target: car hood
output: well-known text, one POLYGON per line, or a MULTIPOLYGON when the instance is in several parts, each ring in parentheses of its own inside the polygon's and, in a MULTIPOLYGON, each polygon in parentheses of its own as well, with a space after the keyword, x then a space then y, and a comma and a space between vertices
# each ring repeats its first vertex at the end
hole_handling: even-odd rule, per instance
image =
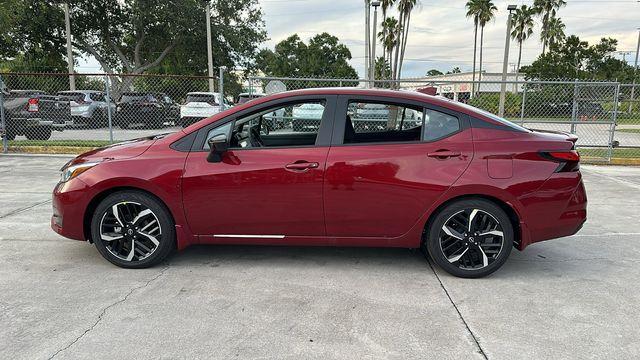
POLYGON ((132 158, 139 156, 145 152, 160 136, 153 136, 135 139, 126 141, 95 149, 84 153, 76 157, 65 166, 88 162, 110 160, 120 160, 132 158))

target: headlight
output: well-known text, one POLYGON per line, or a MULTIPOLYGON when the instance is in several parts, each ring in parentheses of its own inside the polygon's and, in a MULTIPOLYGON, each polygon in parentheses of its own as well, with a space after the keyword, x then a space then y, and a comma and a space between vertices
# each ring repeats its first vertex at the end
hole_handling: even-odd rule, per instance
POLYGON ((70 166, 66 166, 62 168, 61 173, 61 177, 60 181, 64 183, 76 177, 86 171, 99 164, 99 162, 87 162, 70 166))

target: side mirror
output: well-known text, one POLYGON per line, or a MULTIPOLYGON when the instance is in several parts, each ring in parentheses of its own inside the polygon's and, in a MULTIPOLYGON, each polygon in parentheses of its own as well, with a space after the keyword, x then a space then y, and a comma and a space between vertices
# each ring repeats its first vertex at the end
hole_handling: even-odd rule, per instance
POLYGON ((208 144, 210 148, 210 152, 206 160, 213 163, 222 161, 222 156, 228 149, 228 143, 226 134, 219 134, 214 136, 208 140, 208 144))

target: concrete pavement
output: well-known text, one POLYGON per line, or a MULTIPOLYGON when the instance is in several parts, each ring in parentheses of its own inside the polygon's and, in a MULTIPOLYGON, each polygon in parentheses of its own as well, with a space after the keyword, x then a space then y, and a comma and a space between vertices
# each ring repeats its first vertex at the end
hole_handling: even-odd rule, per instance
POLYGON ((59 167, 69 159, 61 157, 0 156, 0 354, 0 358, 23 359, 165 358, 380 359, 397 359, 632 358, 639 354, 640 278, 640 231, 637 227, 640 204, 640 168, 582 166, 589 198, 589 220, 578 235, 532 245, 523 252, 514 251, 504 267, 488 278, 473 280, 455 278, 428 264, 420 253, 402 249, 317 248, 218 246, 188 248, 157 268, 141 270, 122 270, 102 259, 92 245, 59 237, 49 229, 50 193, 57 180, 59 167))

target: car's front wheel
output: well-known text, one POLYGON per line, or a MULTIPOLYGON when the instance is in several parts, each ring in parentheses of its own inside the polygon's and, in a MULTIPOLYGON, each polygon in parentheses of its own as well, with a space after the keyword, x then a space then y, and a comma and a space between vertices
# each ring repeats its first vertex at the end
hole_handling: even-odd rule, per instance
POLYGON ((91 227, 92 240, 102 256, 113 264, 127 268, 143 268, 152 266, 167 258, 175 247, 175 230, 171 216, 166 206, 153 196, 139 191, 121 191, 107 196, 97 207, 92 218, 91 227))
POLYGON ((468 199, 450 203, 436 215, 427 230, 427 236, 425 240, 426 250, 433 261, 444 270, 455 276, 469 278, 477 278, 491 274, 503 265, 510 253, 514 236, 513 227, 507 214, 498 206, 492 202, 481 199, 468 199))

